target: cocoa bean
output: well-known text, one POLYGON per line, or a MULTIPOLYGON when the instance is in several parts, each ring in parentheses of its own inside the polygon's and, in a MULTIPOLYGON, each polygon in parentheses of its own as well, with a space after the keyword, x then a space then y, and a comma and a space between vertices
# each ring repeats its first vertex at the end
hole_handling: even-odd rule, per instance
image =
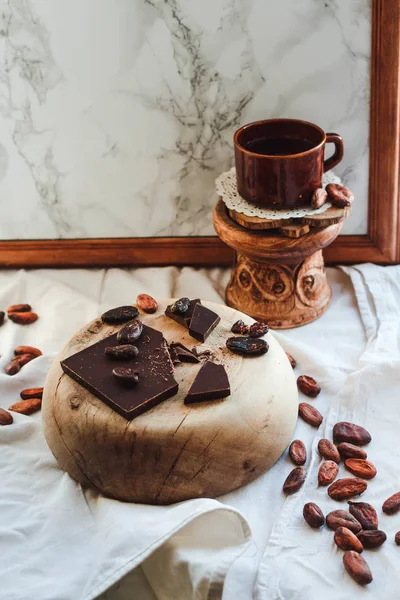
POLYGON ((396 545, 400 546, 400 531, 395 534, 395 541, 396 545))
POLYGON ((3 426, 9 425, 13 423, 13 417, 10 413, 5 410, 1 408, 0 409, 0 425, 3 426))
POLYGON ((19 401, 10 406, 8 410, 22 414, 29 415, 40 410, 42 401, 41 398, 31 398, 31 399, 19 401))
POLYGON ((139 381, 138 372, 130 368, 122 367, 114 368, 112 372, 115 378, 126 388, 130 388, 136 385, 139 381))
POLYGON ((345 527, 349 529, 354 533, 357 533, 362 530, 362 527, 358 520, 351 514, 347 511, 339 509, 331 512, 327 515, 326 520, 327 527, 335 531, 339 527, 345 527))
POLYGON ((20 364, 12 360, 5 368, 5 373, 11 376, 15 375, 16 374, 20 371, 21 367, 20 364))
POLYGON ((158 303, 154 298, 147 294, 139 294, 136 299, 136 304, 142 311, 146 313, 151 314, 155 313, 158 309, 158 303))
POLYGON ((308 525, 313 528, 319 528, 324 525, 325 520, 322 512, 320 508, 315 503, 309 502, 304 505, 303 512, 303 516, 308 525))
POLYGON ((104 351, 107 357, 113 360, 125 360, 129 359, 134 358, 140 353, 137 347, 131 344, 125 344, 111 347, 106 347, 104 351))
POLYGON ((130 305, 126 306, 122 306, 115 308, 109 310, 102 314, 101 318, 104 323, 111 324, 119 324, 124 323, 136 318, 139 313, 138 309, 133 306, 130 305))
POLYGON ((0 326, 3 325, 5 318, 5 313, 4 311, 0 311, 0 326))
POLYGON ((355 496, 361 495, 367 488, 367 484, 364 480, 360 479, 352 478, 342 478, 331 484, 328 489, 328 494, 332 499, 340 501, 341 500, 346 500, 355 496))
POLYGON ((286 355, 293 369, 296 367, 296 361, 293 357, 293 356, 286 352, 286 355))
POLYGON ((293 494, 299 490, 302 486, 306 478, 306 469, 302 466, 298 466, 293 469, 289 474, 286 479, 283 485, 283 490, 285 494, 289 495, 293 494))
POLYGON ((186 313, 189 308, 190 303, 190 299, 186 297, 182 297, 174 302, 170 307, 170 311, 174 314, 182 315, 186 313))
POLYGON ((329 200, 336 206, 343 208, 351 205, 354 199, 354 194, 346 187, 339 184, 328 184, 326 187, 326 192, 327 190, 329 200))
POLYGON ((372 479, 377 475, 377 471, 374 465, 369 461, 362 459, 356 459, 352 458, 345 460, 345 466, 352 474, 367 480, 372 479))
POLYGON ((18 304, 12 305, 7 308, 7 313, 12 313, 19 312, 17 313, 27 312, 31 312, 32 310, 31 306, 30 305, 25 303, 26 304, 18 304))
POLYGON ((321 465, 318 472, 318 482, 320 486, 326 486, 330 484, 334 481, 338 474, 339 468, 336 462, 328 460, 330 461, 324 461, 321 465))
POLYGON ((304 465, 307 459, 307 455, 306 448, 304 444, 301 440, 293 440, 289 447, 289 455, 294 464, 299 465, 304 465))
POLYGON ((317 209, 324 205, 326 202, 328 195, 327 191, 322 188, 317 188, 313 193, 311 199, 311 206, 315 209, 317 209))
POLYGON ((373 530, 378 529, 378 517, 376 511, 373 506, 365 502, 355 502, 349 501, 349 511, 359 522, 364 530, 373 530))
POLYGON ((315 380, 311 377, 304 375, 298 377, 297 382, 298 389, 303 393, 308 396, 314 398, 320 393, 321 389, 315 380))
POLYGON ((238 320, 233 324, 231 328, 231 332, 242 335, 248 335, 249 331, 249 326, 244 323, 243 320, 238 320))
POLYGON ((12 313, 9 313, 8 316, 10 320, 17 324, 24 325, 28 325, 33 323, 38 319, 38 315, 36 313, 32 312, 16 312, 12 313))
POLYGON ((336 446, 330 440, 326 439, 321 439, 318 443, 318 451, 321 456, 327 460, 330 460, 339 463, 340 461, 340 455, 338 450, 336 446))
POLYGON ((6 366, 5 371, 8 375, 14 375, 19 372, 22 367, 32 360, 36 359, 36 356, 29 354, 23 354, 14 357, 9 364, 6 366))
POLYGON ((333 440, 335 443, 346 442, 353 444, 357 446, 362 446, 368 444, 371 440, 371 436, 369 432, 364 428, 358 425, 352 423, 346 422, 339 422, 334 426, 333 431, 333 440))
POLYGON ((299 404, 298 411, 299 416, 305 421, 312 426, 317 428, 322 424, 323 418, 319 411, 307 403, 303 402, 299 404))
POLYGON ((362 544, 365 549, 374 549, 379 547, 386 541, 387 537, 384 531, 378 530, 363 530, 357 534, 358 539, 360 540, 362 544))
POLYGON ((252 338, 259 338, 263 336, 268 333, 269 329, 268 325, 267 324, 263 322, 258 321, 256 322, 250 326, 249 331, 249 336, 252 338))
POLYGON ((29 388, 25 389, 20 392, 20 396, 22 400, 25 400, 33 398, 42 398, 44 389, 43 387, 39 387, 37 388, 29 388))
POLYGON ((269 349, 269 345, 264 339, 256 338, 252 338, 245 336, 247 337, 231 337, 226 340, 226 345, 228 349, 237 354, 246 355, 252 355, 256 356, 261 355, 267 353, 269 349))
POLYGON ((394 494, 385 501, 382 507, 383 512, 386 514, 391 515, 397 513, 400 509, 400 492, 394 494))
POLYGON ((334 536, 334 540, 337 546, 342 550, 347 551, 352 550, 359 553, 363 552, 363 545, 359 538, 355 535, 352 531, 345 527, 340 527, 336 529, 334 536))
POLYGON ((41 350, 35 347, 29 346, 18 346, 14 351, 14 355, 16 356, 24 354, 30 354, 35 356, 36 357, 41 356, 42 354, 41 350))
POLYGON ((143 323, 139 320, 135 319, 126 325, 119 331, 117 335, 117 339, 118 343, 123 344, 134 344, 141 335, 143 330, 143 323))
POLYGON ((348 551, 344 553, 343 559, 344 567, 353 580, 357 582, 358 584, 363 585, 369 584, 373 579, 371 572, 368 565, 362 556, 358 553, 354 551, 348 551))
POLYGON ((348 458, 352 458, 367 459, 367 453, 361 448, 353 444, 345 442, 342 442, 337 445, 337 447, 341 457, 345 459, 348 458))

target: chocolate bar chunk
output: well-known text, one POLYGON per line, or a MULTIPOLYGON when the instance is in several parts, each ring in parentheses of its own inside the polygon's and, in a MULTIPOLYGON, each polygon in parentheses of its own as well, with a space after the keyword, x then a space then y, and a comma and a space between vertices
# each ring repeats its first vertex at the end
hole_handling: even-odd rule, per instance
POLYGON ((221 320, 217 314, 199 303, 195 305, 189 327, 189 332, 191 336, 200 341, 204 342, 221 320))
POLYGON ((188 310, 181 314, 175 313, 171 310, 171 305, 167 306, 165 311, 165 315, 180 324, 187 328, 189 327, 189 324, 193 314, 194 308, 197 304, 201 304, 200 299, 194 299, 189 302, 188 310))
POLYGON ((198 363, 200 362, 199 358, 191 351, 182 344, 180 343, 170 343, 170 349, 171 357, 174 363, 174 356, 176 356, 179 362, 198 363))
POLYGON ((136 385, 130 389, 124 386, 113 373, 115 365, 105 354, 105 348, 117 346, 117 333, 102 340, 73 355, 61 362, 61 366, 64 372, 97 397, 102 400, 118 413, 130 420, 177 393, 178 385, 173 376, 173 366, 170 358, 165 340, 161 332, 144 325, 142 334, 136 343, 139 352, 137 356, 124 361, 124 368, 131 368, 137 375, 138 381, 136 385))
POLYGON ((189 404, 204 401, 214 400, 224 398, 230 395, 230 384, 225 369, 222 365, 218 365, 208 360, 200 369, 185 399, 185 404, 189 404))

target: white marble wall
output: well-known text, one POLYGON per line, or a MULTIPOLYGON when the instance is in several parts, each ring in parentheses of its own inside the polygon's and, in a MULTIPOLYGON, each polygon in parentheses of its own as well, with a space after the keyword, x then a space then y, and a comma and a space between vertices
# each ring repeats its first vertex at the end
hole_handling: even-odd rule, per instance
POLYGON ((338 172, 357 195, 353 213, 346 226, 346 233, 365 233, 367 208, 370 0, 0 0, 0 239, 188 235, 212 235, 211 212, 215 200, 214 178, 233 163, 232 134, 240 124, 264 117, 289 116, 312 120, 329 131, 338 131, 345 139, 346 156, 338 172))

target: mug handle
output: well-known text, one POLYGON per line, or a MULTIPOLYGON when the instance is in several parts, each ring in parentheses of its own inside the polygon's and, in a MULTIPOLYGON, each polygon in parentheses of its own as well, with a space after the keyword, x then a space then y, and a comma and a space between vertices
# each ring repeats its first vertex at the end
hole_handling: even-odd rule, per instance
POLYGON ((344 153, 344 146, 342 138, 338 134, 334 133, 326 133, 326 140, 325 144, 330 143, 334 143, 335 147, 335 151, 333 155, 329 158, 324 161, 324 172, 328 171, 338 164, 342 160, 344 153))

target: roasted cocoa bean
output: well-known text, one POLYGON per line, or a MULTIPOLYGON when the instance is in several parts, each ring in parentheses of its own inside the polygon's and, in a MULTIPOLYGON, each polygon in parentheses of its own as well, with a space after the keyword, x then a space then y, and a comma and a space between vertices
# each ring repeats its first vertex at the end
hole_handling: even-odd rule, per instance
POLYGON ((337 447, 341 457, 345 459, 348 458, 354 458, 367 459, 367 453, 361 448, 350 443, 342 442, 337 445, 337 447))
POLYGON ((356 459, 352 458, 345 460, 345 466, 352 474, 367 480, 373 479, 376 475, 377 471, 374 465, 369 461, 362 459, 356 459))
POLYGON ((139 320, 135 319, 126 325, 119 331, 117 335, 117 339, 118 343, 123 344, 134 344, 141 335, 143 331, 143 323, 139 320))
POLYGON ((349 501, 349 511, 359 522, 364 530, 373 530, 378 529, 378 517, 376 511, 373 506, 365 502, 355 502, 349 501))
POLYGON ((306 469, 302 466, 298 466, 293 469, 289 474, 286 479, 283 485, 283 490, 285 494, 289 495, 293 494, 299 490, 302 486, 306 478, 306 469))
POLYGON ((364 428, 358 425, 352 423, 346 422, 339 422, 334 426, 333 431, 333 440, 335 443, 346 442, 353 444, 357 446, 362 446, 368 444, 371 440, 371 436, 369 432, 364 428))
POLYGON ((14 375, 19 372, 20 369, 25 365, 36 358, 36 356, 29 354, 23 354, 14 357, 8 365, 6 366, 5 371, 8 375, 14 375))
POLYGON ((371 572, 368 565, 362 556, 358 553, 354 551, 346 551, 343 557, 343 561, 345 569, 355 582, 356 581, 359 585, 365 585, 370 583, 373 579, 371 572))
POLYGON ((13 423, 13 417, 10 413, 5 410, 1 408, 0 409, 0 426, 4 426, 9 425, 13 423))
POLYGON ((327 527, 335 531, 339 527, 345 527, 349 529, 354 533, 357 533, 362 530, 362 526, 356 518, 347 511, 339 509, 331 512, 327 515, 326 520, 327 527))
POLYGON ((313 193, 311 197, 311 204, 312 208, 317 209, 321 207, 326 203, 328 195, 327 191, 322 188, 317 188, 313 193))
POLYGON ((286 352, 286 355, 293 369, 296 367, 296 361, 293 356, 286 352))
POLYGON ((326 486, 332 483, 336 478, 339 472, 339 468, 336 462, 329 460, 323 462, 320 466, 318 473, 318 482, 320 486, 326 486))
POLYGON ((291 459, 295 464, 300 466, 305 464, 307 457, 307 453, 306 448, 304 444, 301 440, 293 440, 289 447, 289 455, 291 459))
POLYGON ((39 387, 37 388, 29 388, 25 389, 20 392, 20 396, 22 400, 25 400, 33 398, 42 398, 44 389, 43 387, 39 387))
POLYGON ((397 513, 400 509, 400 492, 394 494, 385 501, 382 507, 383 512, 386 514, 391 515, 397 513))
POLYGON ((304 402, 299 404, 298 411, 299 416, 305 421, 312 426, 317 428, 322 424, 323 418, 319 411, 309 404, 304 402))
POLYGON ((18 304, 12 305, 7 308, 7 312, 8 314, 18 312, 16 313, 29 312, 33 311, 31 305, 24 303, 26 304, 18 304))
POLYGON ((226 341, 226 345, 228 349, 237 354, 246 355, 260 355, 264 354, 268 352, 269 346, 267 342, 263 339, 258 338, 242 337, 231 337, 226 341))
POLYGON ((5 368, 5 373, 8 375, 12 376, 18 373, 21 369, 21 367, 19 363, 12 360, 5 368))
POLYGON ((339 463, 340 461, 340 455, 338 450, 336 446, 330 440, 326 439, 321 439, 318 443, 318 451, 321 456, 327 460, 330 460, 339 463))
POLYGON ((120 367, 116 367, 118 368, 114 368, 112 372, 114 376, 124 387, 131 388, 139 382, 138 372, 130 368, 120 367))
POLYGON ((19 401, 10 406, 8 410, 22 414, 26 415, 30 415, 40 410, 42 401, 41 398, 31 398, 31 399, 19 401))
POLYGON ((177 300, 170 306, 170 310, 173 314, 182 315, 186 313, 189 307, 190 303, 190 299, 186 297, 184 297, 177 300))
POLYGON ((257 321, 250 326, 249 331, 249 336, 252 338, 259 338, 263 336, 268 333, 269 329, 267 323, 257 321))
POLYGON ((139 313, 138 309, 135 306, 129 305, 125 306, 122 306, 111 309, 102 314, 101 317, 102 321, 107 324, 119 324, 124 323, 136 318, 139 313))
POLYGON ((400 546, 400 531, 395 534, 395 541, 396 545, 400 546))
POLYGON ((28 325, 33 323, 38 319, 38 315, 36 313, 32 312, 16 312, 12 313, 9 313, 8 316, 10 320, 17 324, 24 325, 28 325))
POLYGON ((232 333, 243 335, 248 335, 249 331, 249 326, 244 323, 243 320, 238 320, 232 325, 231 330, 232 333))
POLYGON ((14 355, 16 356, 24 354, 29 354, 33 355, 37 357, 42 355, 42 354, 41 350, 35 347, 29 346, 18 346, 14 351, 14 355))
POLYGON ((337 546, 342 550, 347 551, 352 550, 359 553, 363 552, 363 545, 359 538, 355 535, 352 531, 345 527, 340 527, 335 530, 334 539, 337 546))
POLYGON ((339 184, 328 184, 326 187, 326 192, 327 190, 329 200, 331 201, 333 205, 343 208, 351 205, 354 199, 354 195, 349 188, 346 187, 339 184))
POLYGON ((315 380, 311 377, 304 375, 298 376, 297 383, 298 389, 304 394, 310 397, 315 398, 320 393, 321 389, 315 380))
POLYGON ((303 516, 308 525, 313 528, 319 528, 324 525, 325 520, 322 512, 318 505, 314 503, 310 502, 304 505, 303 512, 303 516))
POLYGON ((131 359, 137 356, 139 352, 137 347, 131 344, 118 345, 120 346, 108 347, 105 348, 105 353, 107 357, 113 360, 124 360, 131 359))
POLYGON ((3 325, 5 318, 5 313, 4 311, 0 311, 0 326, 3 325))
POLYGON ((387 537, 384 531, 378 530, 363 530, 357 534, 358 539, 360 540, 362 544, 365 549, 374 549, 379 547, 386 541, 387 537))
POLYGON ((139 294, 136 299, 136 304, 142 311, 146 313, 151 314, 155 313, 158 309, 158 303, 154 298, 147 294, 139 294))
POLYGON ((367 488, 367 482, 361 479, 351 478, 342 478, 331 484, 328 489, 328 494, 332 499, 340 501, 341 500, 346 500, 355 496, 361 495, 367 488))

